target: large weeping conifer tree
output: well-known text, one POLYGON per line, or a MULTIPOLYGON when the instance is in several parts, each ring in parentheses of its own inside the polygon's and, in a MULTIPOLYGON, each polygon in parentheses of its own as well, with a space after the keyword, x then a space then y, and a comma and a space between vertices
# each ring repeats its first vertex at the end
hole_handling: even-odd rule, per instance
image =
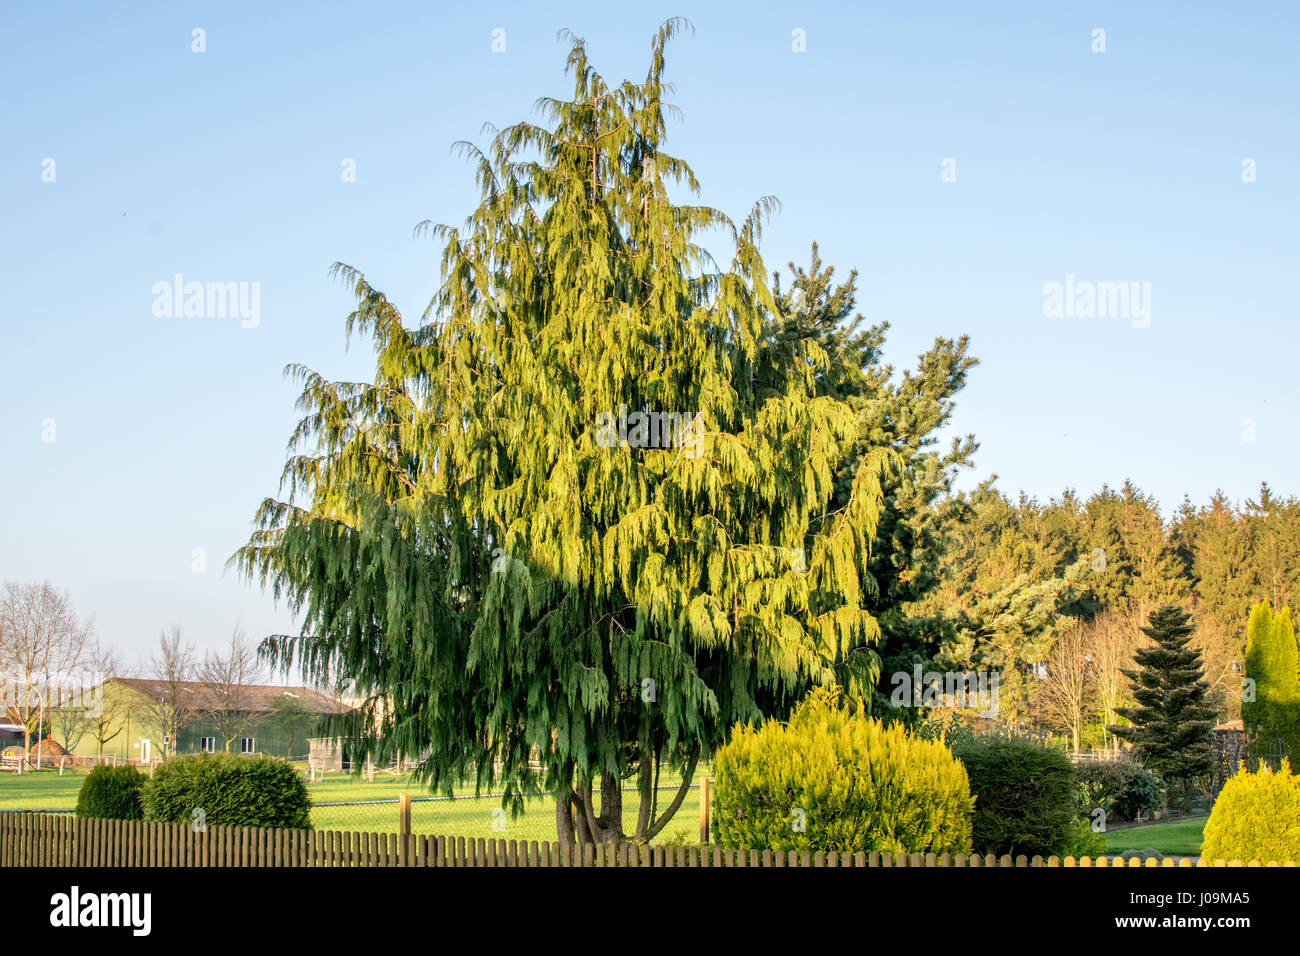
POLYGON ((482 200, 461 229, 424 222, 417 230, 443 241, 441 285, 417 328, 354 267, 335 265, 358 299, 346 329, 371 337, 377 358, 373 383, 338 383, 291 365, 303 388, 280 494, 261 505, 252 539, 231 561, 300 614, 301 634, 270 636, 263 648, 272 663, 317 680, 347 678, 367 703, 342 731, 375 760, 418 755, 420 777, 445 792, 462 779, 503 789, 515 810, 530 793, 553 794, 560 839, 613 840, 657 835, 681 803, 696 766, 732 724, 784 712, 810 685, 836 686, 865 699, 879 675, 879 627, 867 608, 876 588, 868 566, 893 453, 882 447, 862 454, 847 495, 836 496, 837 469, 857 447, 853 408, 814 384, 828 357, 812 337, 794 342, 775 367, 762 337, 780 313, 757 248, 768 198, 737 225, 714 208, 673 202, 672 192, 699 187, 687 163, 665 152, 664 46, 685 24, 674 19, 659 28, 645 82, 610 85, 590 66, 584 42, 566 33, 572 99, 539 99, 540 123, 522 122, 495 133, 484 148, 459 143, 475 170, 482 200), (700 415, 689 441, 600 441, 601 416, 626 415, 635 434, 637 412, 700 415), (729 261, 721 267, 697 241, 704 230, 725 236, 729 261), (683 786, 659 798, 662 769, 680 772, 683 786), (639 803, 624 823, 622 784, 635 784, 639 803))

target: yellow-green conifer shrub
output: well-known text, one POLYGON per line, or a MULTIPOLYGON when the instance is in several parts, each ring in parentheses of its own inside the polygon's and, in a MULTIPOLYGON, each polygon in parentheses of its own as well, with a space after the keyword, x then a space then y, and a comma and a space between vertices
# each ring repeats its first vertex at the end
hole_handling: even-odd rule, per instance
POLYGON ((877 720, 841 705, 834 693, 815 689, 784 724, 770 719, 760 726, 736 726, 729 741, 715 754, 714 838, 725 848, 958 853, 970 851, 973 801, 965 768, 941 742, 916 738, 900 726, 885 727, 877 720))
POLYGON ((1291 773, 1289 762, 1284 758, 1279 771, 1274 774, 1266 764, 1257 774, 1243 770, 1228 780, 1218 797, 1205 827, 1201 856, 1208 860, 1277 862, 1300 861, 1300 778, 1291 773))

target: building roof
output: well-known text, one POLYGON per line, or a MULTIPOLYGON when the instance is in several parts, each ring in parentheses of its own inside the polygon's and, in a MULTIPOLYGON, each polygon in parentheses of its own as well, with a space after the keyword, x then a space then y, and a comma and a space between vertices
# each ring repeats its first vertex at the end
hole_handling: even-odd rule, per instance
MULTIPOLYGON (((259 685, 242 685, 239 692, 241 706, 239 710, 254 713, 268 713, 272 711, 277 700, 288 697, 297 699, 310 711, 321 714, 338 714, 347 712, 351 707, 313 689, 303 686, 259 685)), ((204 682, 186 681, 177 683, 183 706, 197 710, 220 710, 220 689, 204 682)), ((170 683, 160 679, 113 677, 104 682, 115 682, 156 700, 164 700, 170 693, 170 683)))

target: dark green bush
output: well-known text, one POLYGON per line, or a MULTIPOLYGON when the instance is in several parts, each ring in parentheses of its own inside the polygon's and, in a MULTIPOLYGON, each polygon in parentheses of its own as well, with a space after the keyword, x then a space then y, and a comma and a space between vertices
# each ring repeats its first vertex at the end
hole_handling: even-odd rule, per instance
POLYGON ((1068 844, 1075 819, 1073 767, 1066 756, 1027 739, 980 736, 957 742, 953 752, 966 768, 975 802, 972 839, 975 852, 986 854, 1059 855, 1068 844))
POLYGON ((148 778, 132 766, 111 767, 100 765, 89 772, 80 789, 74 813, 77 817, 128 820, 140 820, 143 816, 141 790, 148 778))
POLYGON ((1121 816, 1132 820, 1137 819, 1140 813, 1151 813, 1159 807, 1164 788, 1162 781, 1156 773, 1145 768, 1139 768, 1115 802, 1115 808, 1121 816))
POLYGON ((1079 817, 1091 818, 1096 808, 1104 810, 1108 819, 1120 818, 1134 820, 1142 813, 1150 813, 1159 807, 1163 786, 1158 776, 1145 768, 1130 754, 1122 753, 1113 759, 1081 762, 1074 768, 1076 789, 1076 813, 1079 817))
POLYGON ((830 692, 815 689, 785 724, 771 719, 759 727, 737 727, 715 757, 714 838, 726 848, 959 853, 969 852, 971 799, 965 771, 942 742, 917 739, 900 726, 883 727, 879 721, 841 707, 830 692))
POLYGON ((174 758, 158 766, 143 790, 144 819, 166 822, 194 823, 200 819, 207 824, 301 829, 310 827, 310 796, 303 776, 284 760, 267 756, 244 757, 219 753, 174 758))
POLYGON ((1131 755, 1123 753, 1111 760, 1082 761, 1073 768, 1076 790, 1076 813, 1082 817, 1090 817, 1095 809, 1101 808, 1109 818, 1115 811, 1115 805, 1141 767, 1131 755))

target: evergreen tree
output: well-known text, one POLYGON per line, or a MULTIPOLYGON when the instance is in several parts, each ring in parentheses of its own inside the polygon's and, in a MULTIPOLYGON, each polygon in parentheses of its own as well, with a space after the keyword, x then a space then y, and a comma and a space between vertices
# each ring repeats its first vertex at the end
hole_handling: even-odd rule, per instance
POLYGON ((1203 506, 1192 520, 1186 520, 1183 537, 1188 540, 1192 557, 1191 568, 1192 586, 1205 615, 1212 617, 1221 625, 1222 630, 1234 640, 1238 654, 1243 644, 1242 621, 1247 619, 1252 605, 1257 599, 1251 562, 1253 549, 1250 525, 1221 490, 1215 492, 1207 506, 1203 506))
MULTIPOLYGON (((929 664, 952 631, 943 618, 918 607, 940 582, 941 562, 951 530, 970 516, 964 499, 950 495, 960 469, 970 466, 978 446, 972 435, 953 437, 947 447, 939 447, 937 433, 950 423, 956 400, 977 360, 968 354, 968 339, 939 338, 918 358, 916 368, 898 375, 882 356, 888 321, 865 327, 865 317, 854 312, 857 274, 853 270, 842 284, 834 280, 834 268, 824 265, 814 242, 807 269, 789 263, 793 282, 782 292, 779 275, 773 277, 779 308, 770 325, 768 347, 778 370, 811 341, 827 354, 827 363, 816 375, 818 393, 846 401, 855 411, 855 436, 836 470, 832 509, 842 508, 851 500, 855 477, 865 461, 882 445, 896 450, 901 465, 885 475, 882 513, 872 545, 869 569, 876 586, 864 595, 866 607, 881 624, 882 683, 875 696, 878 709, 890 693, 889 675, 899 671, 911 673, 914 663, 929 664)), ((882 716, 912 718, 916 712, 885 707, 882 716)))
POLYGON ((1247 628, 1247 645, 1245 657, 1245 674, 1250 683, 1245 686, 1252 692, 1244 695, 1242 705, 1243 726, 1250 735, 1252 755, 1260 760, 1275 756, 1300 754, 1300 659, 1289 609, 1285 607, 1275 615, 1265 600, 1252 609, 1247 628), (1285 754, 1275 754, 1274 750, 1279 740, 1285 749, 1285 754))
POLYGON ((1246 524, 1250 530, 1250 564, 1254 579, 1254 595, 1270 600, 1276 608, 1288 605, 1300 589, 1300 501, 1294 498, 1277 498, 1266 483, 1262 483, 1258 501, 1247 501, 1244 511, 1246 524))
POLYGON ((658 30, 646 80, 610 86, 590 65, 584 42, 569 35, 573 98, 539 100, 545 124, 522 122, 496 133, 485 150, 466 145, 483 197, 463 229, 427 224, 420 230, 444 239, 441 285, 418 329, 407 328, 398 309, 354 268, 336 266, 358 297, 346 327, 372 336, 378 360, 373 384, 335 383, 297 366, 304 417, 292 438, 309 446, 285 465, 289 499, 264 502, 252 540, 232 559, 242 572, 271 585, 302 617, 302 634, 271 636, 264 645, 273 664, 301 667, 309 677, 347 676, 367 703, 344 729, 362 757, 422 754, 417 775, 447 792, 461 779, 502 787, 515 810, 534 792, 554 794, 560 839, 623 839, 622 782, 634 778, 640 798, 631 837, 653 838, 682 803, 696 766, 733 724, 784 713, 811 685, 839 686, 860 701, 879 679, 879 625, 867 606, 878 590, 868 568, 893 451, 861 446, 853 407, 818 384, 830 358, 813 336, 773 350, 766 341, 779 313, 757 245, 771 200, 763 200, 739 226, 709 206, 674 204, 674 185, 699 190, 688 164, 665 152, 664 45, 684 24, 674 19, 658 30), (717 229, 730 238, 729 263, 722 269, 696 239, 717 229), (661 767, 681 771, 682 785, 664 808, 656 796, 661 767), (843 498, 837 481, 850 448, 859 451, 843 498))
POLYGON ((1138 649, 1134 657, 1138 668, 1123 670, 1134 686, 1135 708, 1117 708, 1118 714, 1131 722, 1132 726, 1113 726, 1109 728, 1115 735, 1134 744, 1138 756, 1147 767, 1169 780, 1187 781, 1210 772, 1209 732, 1214 723, 1214 712, 1207 700, 1209 685, 1203 680, 1200 653, 1189 645, 1193 629, 1190 623, 1190 615, 1175 605, 1165 605, 1149 614, 1149 625, 1142 628, 1143 633, 1153 641, 1152 645, 1138 649))

